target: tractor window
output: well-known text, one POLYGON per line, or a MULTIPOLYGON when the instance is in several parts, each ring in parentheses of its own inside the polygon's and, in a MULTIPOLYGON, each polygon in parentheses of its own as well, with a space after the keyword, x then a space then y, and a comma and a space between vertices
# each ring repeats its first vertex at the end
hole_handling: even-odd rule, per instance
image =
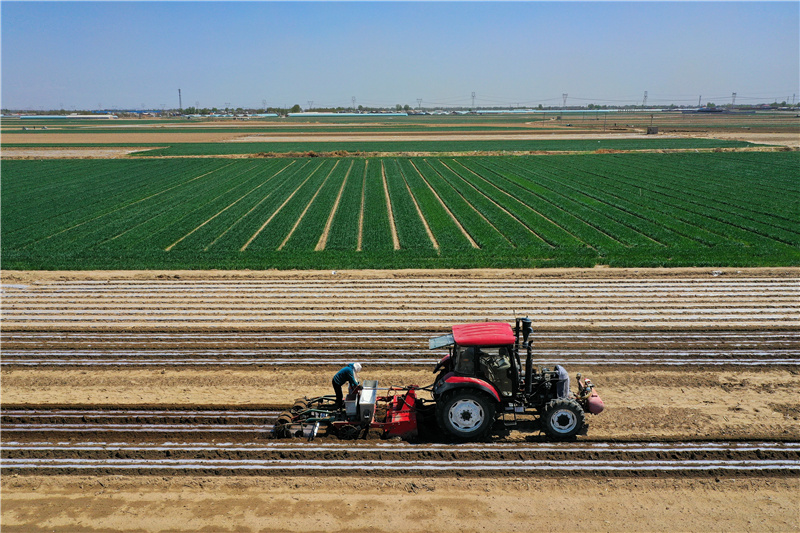
POLYGON ((455 372, 462 375, 469 376, 474 376, 475 372, 475 348, 471 347, 458 350, 457 358, 455 364, 455 372))
POLYGON ((510 396, 514 390, 510 373, 511 367, 510 353, 506 347, 493 347, 491 348, 480 348, 479 355, 479 366, 481 371, 488 381, 494 384, 503 396, 510 396))

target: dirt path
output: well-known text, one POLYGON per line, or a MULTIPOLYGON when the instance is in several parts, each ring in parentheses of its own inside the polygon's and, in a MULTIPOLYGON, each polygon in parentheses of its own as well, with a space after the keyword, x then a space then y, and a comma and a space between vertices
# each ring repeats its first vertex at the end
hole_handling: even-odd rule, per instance
POLYGON ((510 480, 432 479, 416 477, 385 480, 290 477, 243 478, 110 476, 106 477, 71 476, 63 477, 40 476, 4 478, 2 482, 3 504, 2 525, 4 531, 160 531, 193 532, 202 530, 251 532, 264 531, 311 532, 354 531, 394 532, 419 529, 444 532, 531 531, 531 524, 547 524, 548 531, 571 532, 578 530, 632 532, 725 531, 797 531, 797 494, 800 484, 797 479, 600 479, 582 482, 566 479, 531 479, 520 476, 510 480))

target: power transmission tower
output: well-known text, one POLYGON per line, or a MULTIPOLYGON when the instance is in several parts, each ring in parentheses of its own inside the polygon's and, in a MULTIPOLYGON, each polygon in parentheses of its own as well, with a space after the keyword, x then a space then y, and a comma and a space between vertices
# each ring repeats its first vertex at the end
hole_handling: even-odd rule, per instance
POLYGON ((472 110, 475 110, 475 98, 476 94, 474 91, 471 93, 472 101, 472 110))
POLYGON ((178 91, 179 101, 179 111, 182 112, 182 103, 181 90, 179 87, 178 91))
POLYGON ((568 93, 562 93, 563 103, 563 107, 566 108, 566 104, 568 96, 568 93))
POLYGON ((735 104, 735 102, 737 94, 738 93, 734 92, 732 94, 732 102, 731 106, 733 107, 735 104))
POLYGON ((422 100, 421 98, 417 98, 418 106, 418 110, 421 110, 421 104, 422 100))
POLYGON ((701 102, 702 96, 701 94, 698 98, 698 107, 702 106, 701 105, 701 102))
POLYGON ((647 103, 648 93, 647 91, 644 91, 644 93, 642 107, 645 108, 647 103))
POLYGON ((355 109, 355 107, 356 97, 354 96, 351 97, 352 103, 352 107, 354 111, 355 109))
POLYGON ((308 101, 308 107, 309 105, 308 110, 310 111, 313 107, 313 101, 308 101))
POLYGON ((262 99, 262 107, 266 112, 267 106, 266 99, 262 99))

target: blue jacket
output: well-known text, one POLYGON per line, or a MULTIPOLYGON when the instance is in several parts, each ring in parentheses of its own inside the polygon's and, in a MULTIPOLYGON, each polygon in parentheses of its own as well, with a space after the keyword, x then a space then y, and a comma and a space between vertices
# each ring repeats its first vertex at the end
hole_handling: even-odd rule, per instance
POLYGON ((354 363, 352 363, 347 365, 340 370, 334 375, 333 382, 341 387, 344 383, 348 382, 354 387, 358 385, 358 382, 355 377, 354 363))

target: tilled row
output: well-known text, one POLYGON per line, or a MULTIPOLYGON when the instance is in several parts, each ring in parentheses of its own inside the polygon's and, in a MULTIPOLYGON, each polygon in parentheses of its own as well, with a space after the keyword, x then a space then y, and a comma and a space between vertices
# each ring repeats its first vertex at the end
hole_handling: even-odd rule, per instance
POLYGON ((0 429, 4 439, 26 440, 48 438, 59 440, 75 441, 88 438, 106 438, 112 434, 118 439, 146 440, 151 439, 196 439, 217 438, 248 441, 267 438, 281 410, 152 409, 79 409, 15 408, 0 410, 0 429))
POLYGON ((729 442, 655 443, 577 443, 562 444, 542 443, 459 445, 411 445, 403 443, 359 444, 355 443, 327 444, 272 443, 243 445, 206 443, 186 444, 137 444, 94 442, 67 444, 48 442, 25 443, 8 441, 3 447, 3 468, 5 473, 38 474, 160 473, 207 474, 239 474, 268 475, 278 473, 291 473, 297 475, 348 475, 383 476, 417 473, 437 475, 511 476, 523 471, 530 475, 568 474, 649 475, 705 473, 795 475, 800 471, 800 443, 763 442, 755 443, 729 442))
MULTIPOLYGON (((7 367, 241 367, 302 367, 315 366, 339 367, 349 364, 354 360, 371 367, 433 367, 438 358, 416 353, 403 353, 398 356, 397 351, 371 351, 342 349, 330 352, 307 350, 284 352, 280 355, 242 350, 164 352, 108 351, 6 351, 0 365, 7 367)), ((703 350, 686 351, 644 350, 618 352, 551 350, 538 353, 531 363, 543 366, 564 363, 586 366, 786 366, 800 366, 799 350, 741 350, 734 352, 726 352, 703 350)))
MULTIPOLYGON (((295 350, 323 351, 354 350, 374 351, 391 350, 401 353, 428 353, 428 339, 442 334, 443 330, 393 331, 374 333, 333 331, 312 329, 302 332, 285 331, 235 332, 144 332, 130 331, 108 332, 86 331, 9 331, 4 328, 0 335, 5 354, 9 350, 85 350, 89 349, 158 351, 173 350, 277 350, 285 353, 295 350)), ((647 332, 549 331, 536 328, 531 339, 536 350, 559 349, 608 351, 633 350, 712 350, 733 352, 744 349, 778 350, 783 349, 800 349, 800 331, 665 331, 647 332)))
POLYGON ((296 330, 324 321, 327 330, 426 329, 446 327, 454 323, 490 320, 507 321, 518 312, 532 317, 537 327, 556 329, 573 328, 679 328, 696 329, 753 328, 792 329, 800 323, 800 283, 790 278, 685 279, 679 280, 555 280, 418 279, 342 280, 312 279, 204 281, 198 280, 175 281, 129 280, 86 282, 53 281, 3 286, 5 329, 164 329, 173 328, 219 330, 296 330))
POLYGON ((272 423, 279 414, 281 410, 265 410, 171 409, 68 409, 51 408, 11 409, 5 408, 0 411, 0 421, 4 432, 15 426, 21 430, 26 427, 41 426, 55 427, 62 426, 76 427, 80 425, 123 425, 142 426, 164 424, 215 424, 222 425, 259 424, 272 423))
MULTIPOLYGON (((207 333, 154 333, 6 332, 0 337, 5 347, 0 365, 28 367, 52 366, 91 367, 176 366, 223 367, 344 365, 355 359, 372 366, 430 366, 446 354, 445 350, 428 350, 428 339, 441 332, 390 332, 383 335, 365 335, 349 333, 318 331, 305 334, 281 332, 211 334, 207 333)), ((585 365, 747 366, 764 365, 800 365, 800 333, 775 331, 755 332, 661 332, 650 334, 635 333, 537 332, 533 335, 534 363, 544 365, 560 362, 585 365)))

